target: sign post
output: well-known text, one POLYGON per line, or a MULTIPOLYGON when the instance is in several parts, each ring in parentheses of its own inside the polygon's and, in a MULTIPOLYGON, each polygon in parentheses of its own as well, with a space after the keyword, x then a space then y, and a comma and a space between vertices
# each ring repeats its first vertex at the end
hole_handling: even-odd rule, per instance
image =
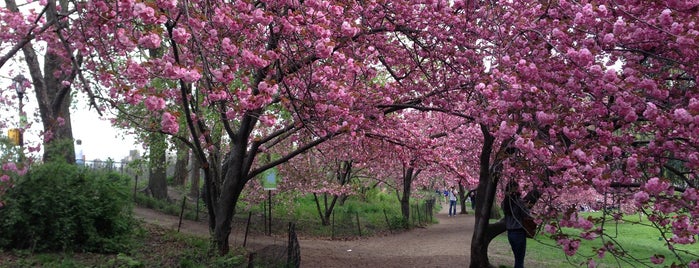
POLYGON ((262 181, 263 189, 268 192, 268 218, 267 216, 268 222, 266 223, 267 235, 271 236, 272 224, 272 196, 271 191, 277 189, 277 172, 278 174, 277 168, 271 168, 264 172, 263 171, 262 181))

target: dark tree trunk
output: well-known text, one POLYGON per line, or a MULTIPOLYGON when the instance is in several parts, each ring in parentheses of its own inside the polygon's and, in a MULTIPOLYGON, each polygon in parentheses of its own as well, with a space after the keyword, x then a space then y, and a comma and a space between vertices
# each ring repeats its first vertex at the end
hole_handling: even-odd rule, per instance
POLYGON ((466 201, 466 196, 465 189, 461 183, 460 181, 459 184, 459 194, 458 192, 459 197, 459 201, 461 209, 461 214, 467 214, 466 201))
POLYGON ((498 176, 494 176, 491 172, 491 156, 493 149, 495 138, 491 135, 485 126, 481 126, 482 133, 484 137, 482 149, 480 156, 479 173, 479 182, 476 191, 476 200, 479 200, 476 204, 474 231, 471 246, 471 257, 470 268, 476 268, 491 267, 488 257, 488 248, 489 244, 492 239, 491 234, 492 230, 489 225, 489 220, 491 216, 491 209, 494 203, 497 185, 498 176))
POLYGON ((192 166, 190 174, 191 187, 190 188, 190 193, 189 195, 193 197, 199 197, 201 196, 200 189, 201 169, 201 165, 199 161, 194 157, 192 157, 191 162, 191 166, 192 166))
POLYGON ((325 226, 330 225, 330 219, 334 210, 334 206, 339 198, 340 197, 336 195, 332 195, 332 199, 328 205, 328 198, 329 194, 325 193, 323 195, 323 204, 321 208, 321 203, 317 195, 314 192, 314 200, 316 204, 317 211, 321 220, 321 224, 325 226))
MULTIPOLYGON (((230 153, 223 162, 222 175, 223 179, 214 209, 215 217, 214 219, 213 240, 221 256, 228 253, 230 249, 229 242, 229 237, 231 230, 231 225, 232 219, 235 214, 235 208, 244 187, 249 179, 243 167, 245 162, 246 146, 234 146, 230 153)), ((247 144, 247 135, 244 140, 238 140, 239 144, 247 144)))
POLYGON ((402 181, 403 183, 403 192, 400 198, 401 212, 403 217, 406 222, 409 222, 410 218, 410 199, 411 193, 412 187, 411 189, 412 182, 416 179, 418 175, 421 171, 420 169, 416 170, 412 167, 407 167, 409 168, 404 169, 402 181))
POLYGON ((166 138, 163 134, 155 133, 149 133, 149 171, 148 190, 154 198, 163 200, 168 198, 167 186, 166 169, 167 164, 166 155, 167 144, 166 143, 166 138))
POLYGON ((174 170, 173 179, 173 186, 179 186, 184 185, 187 179, 189 172, 188 168, 190 155, 189 152, 189 148, 185 146, 182 142, 176 142, 177 146, 177 157, 174 170))
POLYGON ((412 172, 413 168, 409 168, 404 170, 402 183, 403 181, 402 194, 400 199, 401 211, 403 218, 406 222, 409 222, 410 216, 410 196, 411 192, 412 172))
MULTIPOLYGON (((326 226, 330 224, 330 218, 338 201, 343 202, 348 197, 345 195, 340 196, 336 195, 332 195, 332 199, 328 205, 328 193, 323 194, 323 207, 321 208, 320 200, 319 200, 317 195, 314 192, 314 199, 316 203, 316 207, 320 217, 322 225, 326 226)), ((350 180, 352 176, 352 160, 348 161, 339 161, 335 170, 335 174, 334 179, 337 180, 338 184, 343 186, 347 184, 350 180)))

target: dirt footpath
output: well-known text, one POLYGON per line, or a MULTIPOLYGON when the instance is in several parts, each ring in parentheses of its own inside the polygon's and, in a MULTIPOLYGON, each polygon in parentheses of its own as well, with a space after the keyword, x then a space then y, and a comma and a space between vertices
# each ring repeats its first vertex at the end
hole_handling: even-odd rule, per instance
MULTIPOLYGON (((435 216, 440 223, 423 228, 418 228, 398 234, 381 237, 372 237, 349 241, 336 241, 300 239, 301 251, 301 267, 378 267, 382 268, 395 267, 468 267, 470 248, 474 219, 472 214, 449 217, 445 208, 435 216)), ((151 210, 142 208, 136 208, 135 215, 147 222, 174 229, 178 228, 178 218, 151 210)), ((204 223, 184 220, 180 228, 181 232, 204 236, 209 236, 207 225, 204 223)), ((258 249, 271 244, 283 243, 284 238, 257 236, 248 238, 247 246, 252 249, 258 249)), ((240 234, 233 233, 230 240, 234 245, 242 245, 243 239, 240 234)))

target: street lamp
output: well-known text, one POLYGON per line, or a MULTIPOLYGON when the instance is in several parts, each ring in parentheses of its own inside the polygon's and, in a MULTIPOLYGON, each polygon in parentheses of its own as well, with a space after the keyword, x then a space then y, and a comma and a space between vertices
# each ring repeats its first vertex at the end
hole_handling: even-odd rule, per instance
POLYGON ((23 99, 26 92, 26 88, 24 84, 27 79, 23 75, 19 74, 13 78, 13 84, 15 88, 19 101, 19 125, 18 127, 20 131, 19 141, 20 149, 23 149, 23 135, 27 120, 26 115, 23 110, 23 99))

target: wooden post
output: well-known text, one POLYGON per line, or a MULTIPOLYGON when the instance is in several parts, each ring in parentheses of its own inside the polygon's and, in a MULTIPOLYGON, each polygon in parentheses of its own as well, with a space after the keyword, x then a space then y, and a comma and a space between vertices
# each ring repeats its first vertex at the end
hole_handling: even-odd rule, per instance
POLYGON ((182 223, 183 215, 186 203, 186 196, 183 195, 182 205, 181 207, 181 211, 179 217, 178 229, 177 231, 179 234, 182 223))
POLYGON ((249 215, 247 221, 244 237, 243 246, 244 248, 246 245, 247 239, 249 231, 249 228, 251 220, 252 213, 250 210, 249 215))
POLYGON ((271 190, 268 190, 268 230, 268 236, 271 236, 272 230, 272 203, 271 190))

